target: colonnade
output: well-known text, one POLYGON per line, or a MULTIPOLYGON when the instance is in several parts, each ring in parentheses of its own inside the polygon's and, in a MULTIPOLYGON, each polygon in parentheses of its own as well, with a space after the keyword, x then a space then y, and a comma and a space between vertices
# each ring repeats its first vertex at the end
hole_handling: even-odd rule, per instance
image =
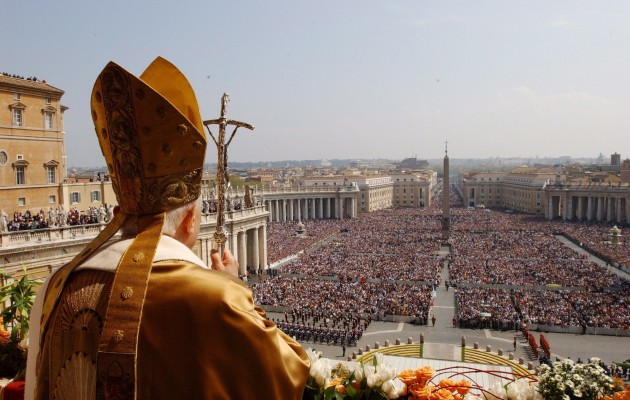
POLYGON ((332 219, 355 218, 357 215, 357 200, 355 196, 350 197, 338 196, 332 197, 293 197, 274 199, 266 199, 265 204, 266 208, 269 213, 269 220, 277 222, 286 221, 305 221, 311 219, 332 219))
MULTIPOLYGON (((255 270, 263 269, 267 269, 267 241, 266 224, 255 226, 241 226, 226 234, 227 240, 225 247, 230 250, 239 263, 239 275, 243 276, 247 274, 247 268, 255 270)), ((208 234, 200 233, 196 246, 193 249, 207 265, 211 265, 210 258, 210 253, 213 247, 214 240, 212 236, 213 231, 207 231, 208 234)))
POLYGON ((545 217, 550 220, 556 218, 561 218, 565 220, 594 221, 592 220, 618 223, 630 223, 630 195, 625 193, 613 194, 615 193, 559 193, 549 192, 545 212, 545 217))

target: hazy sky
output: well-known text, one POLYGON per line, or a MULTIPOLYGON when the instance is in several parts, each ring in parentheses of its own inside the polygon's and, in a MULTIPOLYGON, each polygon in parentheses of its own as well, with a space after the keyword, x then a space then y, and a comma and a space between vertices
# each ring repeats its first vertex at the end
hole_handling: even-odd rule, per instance
MULTIPOLYGON (((260 161, 294 159, 441 157, 448 138, 450 158, 510 156, 594 156, 619 152, 623 158, 630 156, 630 2, 621 1, 469 1, 371 0, 145 1, 128 0, 122 1, 3 1, 0 17, 0 71, 47 79, 48 83, 65 91, 62 103, 70 108, 65 114, 66 143, 69 166, 104 166, 90 117, 89 98, 95 78, 111 59, 138 76, 157 55, 170 59, 189 78, 198 98, 204 119, 218 118, 222 92, 232 95, 227 117, 256 125, 255 132, 240 131, 230 147, 230 161, 260 161)), ((211 162, 216 158, 214 145, 210 142, 206 161, 211 162)))

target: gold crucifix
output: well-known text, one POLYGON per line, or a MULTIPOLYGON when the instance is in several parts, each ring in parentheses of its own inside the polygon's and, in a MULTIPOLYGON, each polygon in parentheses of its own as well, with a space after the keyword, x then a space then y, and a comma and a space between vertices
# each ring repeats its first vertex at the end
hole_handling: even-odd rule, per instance
POLYGON ((217 148, 217 180, 216 184, 218 193, 217 196, 217 208, 216 227, 214 235, 215 242, 218 250, 222 256, 227 239, 224 226, 225 218, 225 213, 226 191, 229 183, 228 166, 227 168, 228 158, 228 148, 239 127, 243 127, 253 131, 254 127, 247 123, 226 119, 227 104, 229 100, 229 95, 225 92, 222 97, 221 114, 220 119, 208 120, 204 121, 203 123, 214 142, 217 148), (225 142, 225 130, 228 125, 235 126, 226 144, 225 142), (219 131, 216 138, 210 130, 210 125, 219 125, 219 131))

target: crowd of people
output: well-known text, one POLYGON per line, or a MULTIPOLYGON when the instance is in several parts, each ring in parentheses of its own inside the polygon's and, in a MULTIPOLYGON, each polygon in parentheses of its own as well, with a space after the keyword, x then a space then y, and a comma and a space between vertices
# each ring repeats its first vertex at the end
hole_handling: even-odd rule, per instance
POLYGON ((408 281, 438 284, 443 260, 438 254, 440 243, 439 232, 425 228, 435 219, 418 209, 407 209, 406 212, 395 210, 360 215, 355 219, 337 222, 338 230, 336 235, 323 246, 311 249, 300 256, 295 262, 282 267, 283 273, 313 276, 337 276, 341 279, 351 280, 364 279, 374 279, 408 281))
POLYGON ((609 292, 571 291, 565 293, 564 297, 583 318, 585 325, 597 327, 617 329, 630 329, 630 293, 627 291, 609 292))
POLYGON ((345 346, 355 346, 371 322, 371 317, 369 314, 363 318, 357 314, 353 313, 340 313, 334 312, 330 314, 324 312, 320 310, 308 309, 292 309, 290 313, 286 311, 284 313, 284 319, 272 319, 284 332, 302 341, 310 341, 316 343, 322 343, 345 346))
POLYGON ((456 283, 463 282, 486 284, 505 284, 531 286, 544 285, 558 285, 568 287, 589 287, 593 288, 620 287, 624 284, 619 276, 596 264, 585 259, 563 245, 550 234, 533 231, 523 231, 511 232, 505 231, 499 234, 485 237, 473 234, 461 235, 454 235, 451 240, 453 251, 449 257, 450 279, 456 283))
POLYGON ((579 243, 585 248, 613 262, 630 269, 630 240, 628 235, 621 235, 618 245, 611 243, 610 229, 613 227, 611 223, 596 222, 586 223, 564 222, 557 222, 553 221, 552 229, 563 234, 579 243))
POLYGON ((20 212, 14 212, 12 220, 6 222, 6 216, 2 211, 0 216, 3 220, 0 229, 11 232, 23 230, 31 230, 48 228, 49 224, 48 220, 46 220, 45 214, 42 209, 38 214, 33 214, 27 209, 23 214, 20 212), (6 229, 3 229, 5 225, 6 223, 6 229))
POLYGON ((272 222, 267 224, 267 260, 269 265, 305 250, 335 233, 340 231, 341 227, 341 221, 337 220, 309 220, 301 223, 305 226, 305 234, 298 235, 296 230, 298 222, 293 221, 281 222, 272 222))
POLYGON ((621 315, 630 303, 630 282, 606 268, 588 260, 559 241, 554 234, 561 232, 580 232, 596 238, 593 227, 586 229, 576 223, 553 223, 529 216, 484 210, 469 211, 460 207, 453 209, 453 231, 449 240, 451 251, 449 258, 450 284, 460 288, 456 294, 458 319, 461 326, 478 327, 505 327, 507 322, 511 320, 509 329, 521 323, 530 323, 562 327, 571 326, 617 328, 630 328, 630 320, 621 315), (487 295, 493 295, 491 301, 497 304, 497 309, 483 313, 488 307, 486 299, 487 295), (559 291, 546 290, 550 288, 572 289, 559 291))
POLYGON ((489 288, 458 287, 455 295, 457 314, 455 317, 455 325, 462 328, 507 330, 510 329, 519 329, 520 320, 517 312, 513 305, 508 291, 499 289, 489 288))
POLYGON ((38 213, 33 213, 29 210, 24 211, 24 213, 17 211, 13 213, 13 217, 11 220, 5 211, 0 210, 0 233, 43 229, 68 226, 85 225, 90 224, 105 223, 113 218, 113 207, 105 205, 98 207, 90 207, 86 210, 80 212, 77 208, 73 208, 67 211, 62 207, 54 209, 50 209, 46 213, 42 208, 38 213))
POLYGON ((285 307, 289 310, 310 309, 332 315, 341 312, 380 316, 389 314, 411 316, 418 322, 427 323, 431 305, 431 290, 444 279, 441 275, 444 258, 438 254, 441 245, 449 245, 448 261, 450 278, 446 283, 456 288, 456 312, 453 323, 462 327, 500 329, 517 329, 526 323, 564 327, 568 326, 624 328, 629 327, 630 282, 566 246, 554 235, 561 232, 578 237, 577 232, 601 238, 603 234, 592 235, 593 228, 603 232, 603 227, 590 227, 583 229, 579 223, 551 223, 538 217, 480 209, 470 210, 463 207, 459 198, 451 192, 451 203, 460 203, 451 207, 451 235, 446 243, 441 236, 441 212, 439 199, 426 209, 395 209, 360 215, 352 220, 307 221, 307 230, 312 237, 306 241, 295 234, 295 223, 270 223, 269 228, 269 262, 303 251, 296 260, 281 267, 279 276, 253 286, 256 299, 260 304, 285 307), (325 245, 309 247, 326 238, 325 245))
POLYGON ((306 325, 298 323, 290 323, 282 321, 274 321, 279 328, 292 337, 300 341, 343 346, 356 346, 357 342, 362 336, 362 330, 354 330, 354 331, 331 328, 321 326, 317 327, 314 325, 306 325))
POLYGON ((366 317, 370 315, 384 316, 389 314, 394 315, 411 316, 415 322, 426 321, 431 303, 431 287, 423 285, 403 285, 394 283, 376 282, 327 280, 287 277, 280 276, 252 284, 251 288, 253 292, 256 303, 264 306, 283 307, 292 311, 312 310, 313 312, 322 313, 330 318, 345 314, 366 317))
POLYGON ((43 83, 47 83, 46 82, 45 80, 41 80, 34 76, 25 77, 20 75, 14 74, 10 74, 6 72, 0 72, 0 75, 7 77, 11 77, 28 81, 43 83))

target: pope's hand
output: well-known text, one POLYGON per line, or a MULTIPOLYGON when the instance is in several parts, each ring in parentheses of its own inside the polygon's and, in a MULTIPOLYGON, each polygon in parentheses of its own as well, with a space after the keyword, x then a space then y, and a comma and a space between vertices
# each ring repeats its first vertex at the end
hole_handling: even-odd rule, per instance
POLYGON ((215 270, 224 272, 234 276, 238 277, 239 264, 230 251, 227 249, 224 250, 223 259, 220 258, 218 251, 213 249, 211 252, 211 261, 212 263, 211 268, 215 270))

